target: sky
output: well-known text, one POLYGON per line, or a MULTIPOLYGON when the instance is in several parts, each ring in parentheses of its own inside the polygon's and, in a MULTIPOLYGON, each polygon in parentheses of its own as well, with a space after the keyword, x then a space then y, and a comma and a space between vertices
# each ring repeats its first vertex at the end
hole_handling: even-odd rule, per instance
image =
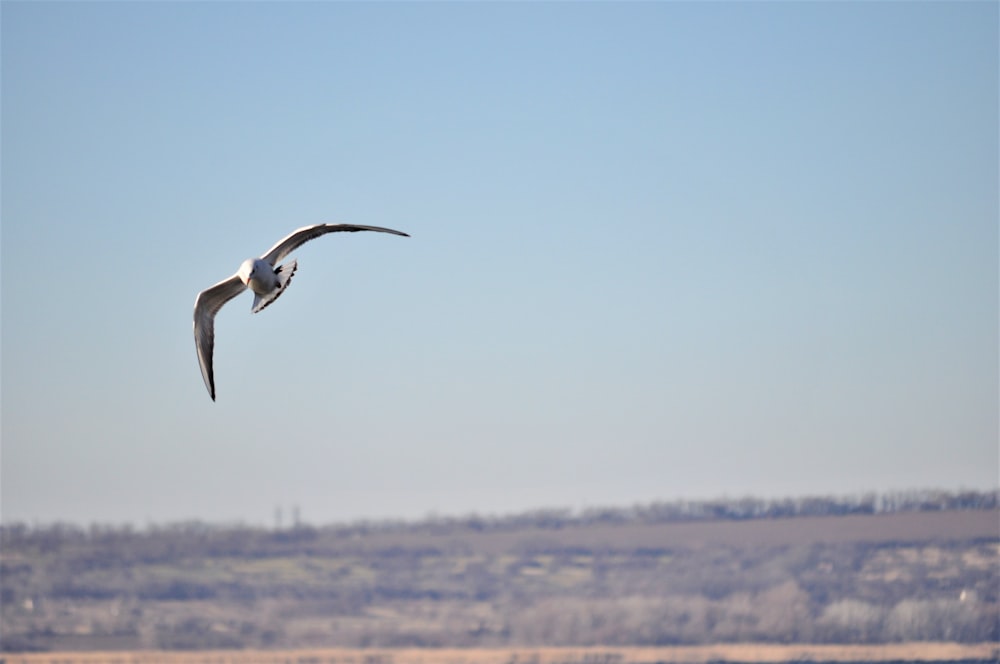
POLYGON ((270 525, 278 508, 309 523, 631 505, 682 498, 772 497, 928 488, 988 490, 998 487, 998 24, 998 3, 332 3, 4 3, 0 7, 0 225, 1 521, 152 524, 192 520, 270 525), (331 234, 299 248, 297 277, 278 303, 254 315, 249 293, 223 307, 216 321, 216 403, 203 386, 191 333, 194 297, 296 228, 324 221, 398 228, 412 235, 331 234))

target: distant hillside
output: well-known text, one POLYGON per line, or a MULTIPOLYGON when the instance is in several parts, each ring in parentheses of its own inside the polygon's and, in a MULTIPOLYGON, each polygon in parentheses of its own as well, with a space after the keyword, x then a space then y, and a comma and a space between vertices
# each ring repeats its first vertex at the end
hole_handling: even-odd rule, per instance
POLYGON ((475 646, 600 645, 633 646, 731 642, 876 643, 917 640, 974 642, 1000 641, 1000 520, 996 493, 909 492, 879 496, 769 500, 746 499, 672 503, 581 512, 545 510, 504 517, 467 517, 272 529, 190 523, 148 528, 5 525, 0 532, 0 631, 3 650, 62 649, 174 649, 366 646, 475 646))

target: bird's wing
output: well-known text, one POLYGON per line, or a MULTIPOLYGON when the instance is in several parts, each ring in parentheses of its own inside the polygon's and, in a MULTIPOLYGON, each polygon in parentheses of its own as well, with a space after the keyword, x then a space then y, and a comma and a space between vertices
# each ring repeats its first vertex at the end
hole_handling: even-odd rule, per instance
POLYGON ((304 243, 327 233, 338 232, 372 231, 389 233, 409 237, 407 233, 383 227, 343 224, 318 224, 297 229, 281 240, 260 258, 274 266, 293 251, 304 243))
POLYGON ((215 394, 213 363, 214 335, 214 320, 217 313, 226 302, 243 292, 246 288, 237 274, 199 293, 195 301, 193 327, 196 347, 201 370, 205 384, 214 402, 215 394))

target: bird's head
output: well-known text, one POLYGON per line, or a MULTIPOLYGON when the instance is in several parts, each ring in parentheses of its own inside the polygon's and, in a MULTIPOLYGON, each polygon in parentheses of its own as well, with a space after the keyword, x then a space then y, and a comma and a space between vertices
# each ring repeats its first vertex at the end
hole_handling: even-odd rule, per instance
POLYGON ((255 259, 246 259, 241 265, 237 273, 237 275, 244 284, 248 285, 250 280, 254 278, 257 274, 257 267, 255 259))

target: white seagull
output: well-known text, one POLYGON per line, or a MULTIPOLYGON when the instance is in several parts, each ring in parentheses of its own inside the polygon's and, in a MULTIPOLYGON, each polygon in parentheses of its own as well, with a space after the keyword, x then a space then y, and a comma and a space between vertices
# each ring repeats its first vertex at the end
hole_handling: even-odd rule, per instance
POLYGON ((214 332, 214 317, 225 303, 240 294, 248 287, 255 295, 251 312, 257 313, 276 300, 286 289, 297 268, 297 261, 293 260, 285 264, 277 264, 306 241, 334 232, 377 231, 409 237, 408 233, 381 227, 345 224, 318 224, 297 229, 281 240, 262 256, 245 260, 234 275, 199 293, 195 302, 193 327, 196 347, 203 379, 213 401, 215 397, 213 364, 214 332))

